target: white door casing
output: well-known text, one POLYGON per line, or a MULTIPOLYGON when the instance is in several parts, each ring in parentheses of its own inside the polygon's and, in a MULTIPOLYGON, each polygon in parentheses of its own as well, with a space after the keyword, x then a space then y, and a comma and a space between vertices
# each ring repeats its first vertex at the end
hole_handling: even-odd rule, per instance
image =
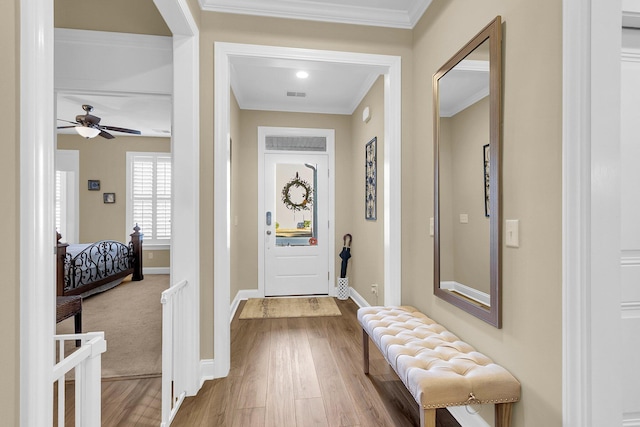
POLYGON ((622 412, 620 379, 623 372, 619 349, 621 341, 620 320, 620 142, 620 24, 621 2, 608 0, 563 0, 563 113, 563 330, 563 425, 569 427, 622 426, 622 412))
POLYGON ((334 152, 335 132, 331 129, 311 129, 259 127, 258 132, 258 177, 259 198, 258 203, 258 244, 259 293, 265 296, 288 295, 336 294, 329 278, 334 277, 334 265, 331 261, 335 254, 334 198, 335 186, 333 170, 335 166, 334 152), (318 200, 313 202, 317 212, 317 245, 293 246, 278 246, 285 243, 285 238, 275 236, 281 233, 275 228, 279 215, 276 208, 280 194, 280 183, 276 184, 276 168, 296 170, 311 177, 312 173, 310 169, 304 167, 304 162, 316 165, 318 185, 316 189, 318 200), (285 136, 318 136, 325 137, 327 142, 326 152, 310 152, 270 151, 265 149, 265 138, 272 135, 285 136), (284 165, 299 165, 299 169, 284 165), (271 212, 271 219, 267 220, 267 212, 271 212))
POLYGON ((256 45, 215 42, 214 47, 214 206, 214 235, 218 236, 214 244, 215 257, 214 262, 214 314, 214 350, 216 357, 216 368, 219 375, 225 376, 230 366, 230 260, 229 255, 230 233, 229 173, 230 97, 230 82, 231 78, 230 61, 231 57, 246 57, 298 59, 338 63, 356 64, 379 67, 383 70, 384 78, 384 169, 385 173, 384 190, 384 273, 385 305, 399 305, 401 301, 402 276, 401 271, 401 145, 402 138, 401 115, 401 57, 397 56, 256 45))
POLYGON ((637 101, 640 97, 640 30, 627 30, 633 37, 633 48, 628 48, 623 45, 621 68, 621 244, 620 252, 621 278, 621 329, 623 338, 622 347, 622 363, 624 367, 624 374, 621 378, 622 392, 622 413, 624 425, 640 425, 640 390, 637 386, 640 382, 640 298, 640 225, 640 185, 640 171, 638 167, 640 156, 640 105, 637 101))

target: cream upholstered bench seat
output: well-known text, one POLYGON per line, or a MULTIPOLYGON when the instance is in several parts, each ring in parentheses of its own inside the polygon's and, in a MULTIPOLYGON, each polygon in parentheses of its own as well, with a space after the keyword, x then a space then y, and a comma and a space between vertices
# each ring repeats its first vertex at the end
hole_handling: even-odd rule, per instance
POLYGON ((491 403, 495 404, 496 427, 509 427, 511 417, 511 405, 520 399, 521 384, 504 368, 496 364, 488 357, 478 352, 471 346, 413 307, 404 306, 400 307, 363 307, 358 310, 358 319, 363 329, 364 373, 369 374, 369 336, 373 341, 404 384, 420 407, 421 426, 426 427, 435 427, 435 417, 436 409, 451 406, 491 403))

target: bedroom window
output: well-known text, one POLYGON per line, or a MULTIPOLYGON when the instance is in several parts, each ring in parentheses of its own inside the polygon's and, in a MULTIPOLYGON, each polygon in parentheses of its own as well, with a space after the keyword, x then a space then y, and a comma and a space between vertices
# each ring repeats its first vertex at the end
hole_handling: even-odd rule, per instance
POLYGON ((144 235, 144 243, 146 248, 153 246, 158 249, 164 247, 168 248, 171 242, 171 155, 167 153, 135 152, 127 152, 127 237, 137 223, 144 235))

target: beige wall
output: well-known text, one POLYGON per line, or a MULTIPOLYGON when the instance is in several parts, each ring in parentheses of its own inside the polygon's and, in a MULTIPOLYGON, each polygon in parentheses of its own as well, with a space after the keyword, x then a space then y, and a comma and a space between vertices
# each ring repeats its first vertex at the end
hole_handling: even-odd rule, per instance
MULTIPOLYGON (((152 0, 111 0, 107 1, 99 0, 54 0, 54 24, 56 28, 64 28, 152 35, 168 36, 172 35, 152 0)), ((118 60, 115 58, 104 58, 111 60, 118 60)))
POLYGON ((20 301, 19 246, 20 231, 19 214, 19 102, 19 40, 18 36, 19 8, 19 0, 5 0, 0 3, 0 51, 4 59, 0 63, 0 91, 3 95, 0 99, 0 123, 3 129, 2 152, 0 159, 0 180, 5 184, 0 187, 0 219, 0 234, 4 240, 0 248, 0 256, 3 279, 3 307, 0 311, 0 335, 4 341, 0 351, 0 375, 3 385, 0 389, 0 412, 3 424, 15 426, 19 424, 19 393, 20 358, 19 333, 20 329, 19 314, 20 301))
MULTIPOLYGON (((78 150, 80 159, 79 192, 79 242, 85 243, 106 240, 129 241, 129 235, 134 230, 126 230, 126 152, 170 152, 170 138, 141 137, 121 135, 109 141, 103 138, 86 139, 74 134, 64 134, 57 137, 57 149, 78 150), (103 195, 106 191, 116 193, 116 204, 103 204, 103 195), (90 180, 100 180, 100 191, 88 191, 86 182, 90 180)), ((169 250, 144 250, 143 267, 169 267, 169 250)))
POLYGON ((440 178, 444 181, 440 191, 440 208, 441 212, 440 233, 440 242, 445 250, 441 252, 441 265, 452 268, 441 268, 441 281, 454 281, 488 294, 490 283, 489 254, 489 217, 485 217, 484 191, 483 146, 489 142, 489 96, 481 100, 452 117, 441 119, 441 126, 445 130, 440 135, 439 153, 448 159, 441 163, 440 178), (462 213, 468 215, 468 223, 461 223, 459 217, 462 213), (443 219, 446 214, 449 218, 443 219))
MULTIPOLYGON (((352 257, 349 262, 347 274, 349 278, 349 285, 354 289, 372 305, 382 304, 384 300, 384 242, 383 238, 384 210, 384 131, 384 78, 380 76, 351 116, 352 136, 351 142, 352 150, 352 161, 346 173, 350 175, 347 182, 351 187, 351 204, 347 207, 351 216, 350 221, 352 225, 349 231, 353 236, 352 257), (377 137, 377 217, 375 221, 365 219, 365 144, 377 137), (368 106, 372 117, 368 123, 362 122, 362 112, 368 106), (371 284, 378 284, 378 296, 371 294, 371 284)), ((342 245, 342 238, 337 242, 342 245)))
MULTIPOLYGON (((411 102, 412 96, 410 83, 412 75, 412 32, 408 30, 389 29, 326 23, 203 12, 200 17, 200 37, 201 149, 200 153, 201 187, 200 199, 201 273, 201 357, 207 359, 213 357, 213 242, 213 149, 214 132, 213 125, 214 42, 218 41, 357 52, 402 56, 402 78, 405 83, 402 88, 403 116, 402 136, 407 141, 411 139, 411 102)), ((239 279, 248 284, 256 273, 247 271, 248 277, 239 279)), ((340 238, 336 243, 341 245, 343 230, 335 228, 340 238)), ((255 193, 247 193, 246 200, 256 200, 255 193)), ((234 157, 240 149, 234 140, 234 157)), ((283 125, 300 126, 296 122, 283 125)), ((336 207, 344 201, 336 199, 336 207)), ((250 227, 257 227, 240 219, 250 227)), ((337 175, 336 181, 345 178, 337 175)), ((319 127, 315 121, 311 126, 319 127)), ((342 168, 337 164, 338 173, 342 168)))
MULTIPOLYGON (((403 193, 403 302, 416 305, 462 338, 509 369, 522 382, 523 400, 514 407, 513 426, 562 426, 562 367, 561 194, 562 50, 562 17, 561 2, 550 0, 534 3, 521 0, 453 1, 435 0, 414 30, 414 127, 415 141, 404 146, 403 172, 420 184, 403 193), (421 217, 433 215, 432 195, 433 135, 431 75, 496 15, 501 15, 504 21, 503 148, 502 189, 503 219, 520 219, 520 249, 503 247, 502 279, 503 287, 503 329, 496 329, 432 295, 433 251, 427 223, 421 217)), ((491 419, 491 410, 482 412, 491 419)))

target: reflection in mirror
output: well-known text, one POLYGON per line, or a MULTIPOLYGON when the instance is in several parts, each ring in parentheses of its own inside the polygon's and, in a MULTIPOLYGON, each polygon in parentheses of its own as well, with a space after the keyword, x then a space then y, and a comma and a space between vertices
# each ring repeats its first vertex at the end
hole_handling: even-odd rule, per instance
POLYGON ((497 17, 434 75, 435 207, 435 262, 434 293, 444 299, 495 326, 500 328, 499 285, 499 199, 498 174, 499 158, 500 52, 500 17, 497 17))

